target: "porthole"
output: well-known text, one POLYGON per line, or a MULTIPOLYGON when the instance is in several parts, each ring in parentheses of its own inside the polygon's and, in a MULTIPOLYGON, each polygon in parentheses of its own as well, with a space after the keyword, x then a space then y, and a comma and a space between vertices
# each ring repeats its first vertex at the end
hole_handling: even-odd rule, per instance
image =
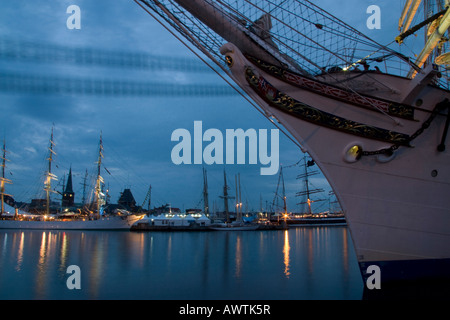
POLYGON ((432 178, 433 177, 437 177, 438 173, 438 171, 436 170, 432 170, 431 173, 432 178))
POLYGON ((361 144, 356 143, 350 145, 345 149, 344 158, 345 161, 351 163, 357 162, 361 158, 363 151, 361 144))

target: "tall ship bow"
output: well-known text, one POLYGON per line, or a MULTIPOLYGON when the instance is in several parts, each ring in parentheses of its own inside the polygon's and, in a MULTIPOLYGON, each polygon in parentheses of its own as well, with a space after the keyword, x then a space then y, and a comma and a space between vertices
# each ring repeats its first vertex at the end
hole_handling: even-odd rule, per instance
POLYGON ((242 94, 251 98, 253 105, 270 120, 279 123, 304 151, 310 154, 330 183, 345 213, 363 278, 370 276, 367 270, 370 265, 380 266, 382 281, 450 278, 450 159, 446 144, 450 115, 447 65, 450 61, 446 53, 450 11, 445 1, 407 1, 399 22, 400 34, 393 34, 391 45, 381 45, 309 1, 166 0, 162 1, 135 0, 140 6, 171 31, 182 35, 193 50, 207 56, 220 71, 224 71, 237 85, 242 94), (412 38, 416 32, 425 32, 425 41, 417 56, 408 56, 393 50, 412 38))

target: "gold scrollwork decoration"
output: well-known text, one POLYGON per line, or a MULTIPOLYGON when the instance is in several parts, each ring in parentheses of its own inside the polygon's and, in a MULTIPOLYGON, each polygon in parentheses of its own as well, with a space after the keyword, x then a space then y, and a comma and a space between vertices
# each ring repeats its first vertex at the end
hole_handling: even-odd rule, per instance
POLYGON ((286 94, 281 92, 272 85, 263 77, 255 75, 251 68, 247 67, 245 73, 247 81, 257 94, 273 107, 303 120, 336 130, 363 137, 393 143, 397 145, 410 146, 410 136, 408 135, 364 124, 343 118, 338 116, 318 109, 301 102, 286 94))

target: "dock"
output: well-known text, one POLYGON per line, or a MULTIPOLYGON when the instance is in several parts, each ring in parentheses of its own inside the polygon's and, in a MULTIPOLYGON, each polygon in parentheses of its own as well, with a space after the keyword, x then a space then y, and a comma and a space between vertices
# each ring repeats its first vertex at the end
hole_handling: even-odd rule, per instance
MULTIPOLYGON (((175 218, 169 218, 160 216, 158 217, 147 217, 139 220, 131 226, 130 231, 214 231, 211 227, 212 225, 210 220, 203 216, 199 219, 182 219, 177 216, 175 218)), ((249 225, 256 225, 259 227, 253 230, 285 230, 289 228, 286 223, 274 223, 265 221, 264 223, 249 223, 249 225)))
POLYGON ((131 226, 130 230, 133 231, 213 231, 208 226, 192 225, 186 226, 168 225, 164 226, 139 223, 136 223, 131 226))

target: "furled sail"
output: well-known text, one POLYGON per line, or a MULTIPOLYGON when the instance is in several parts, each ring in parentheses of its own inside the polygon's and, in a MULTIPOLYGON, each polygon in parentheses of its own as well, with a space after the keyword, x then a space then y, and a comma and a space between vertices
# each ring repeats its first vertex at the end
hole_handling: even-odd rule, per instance
MULTIPOLYGON (((449 0, 428 0, 424 1, 418 0, 406 0, 399 22, 400 35, 396 37, 396 42, 402 44, 404 40, 420 30, 424 30, 425 41, 423 45, 407 45, 408 49, 413 50, 420 50, 414 57, 414 63, 417 68, 424 68, 431 63, 442 66, 440 70, 446 81, 441 81, 444 87, 448 89, 448 78, 446 66, 450 60, 446 54, 448 47, 447 43, 449 39, 448 34, 448 30, 450 27, 450 17, 449 0), (420 20, 416 25, 412 26, 413 19, 420 20)), ((408 72, 407 77, 413 78, 418 74, 418 69, 413 68, 408 72)))
POLYGON ((449 65, 450 63, 450 52, 449 52, 442 54, 435 59, 435 63, 438 65, 449 65))
POLYGON ((417 12, 422 1, 423 0, 408 0, 408 1, 405 6, 402 14, 402 18, 404 13, 407 12, 407 14, 406 18, 403 22, 401 19, 402 24, 401 29, 402 32, 406 32, 410 27, 413 20, 417 12))
POLYGON ((402 31, 404 23, 405 20, 411 6, 412 0, 407 0, 407 3, 405 5, 400 18, 399 21, 399 31, 402 31))
MULTIPOLYGON (((430 56, 435 48, 437 47, 442 40, 450 26, 450 9, 447 9, 447 12, 441 20, 439 25, 436 29, 429 37, 423 49, 419 55, 416 61, 416 66, 422 67, 430 56)), ((416 71, 411 71, 409 75, 413 76, 416 74, 416 71)))

